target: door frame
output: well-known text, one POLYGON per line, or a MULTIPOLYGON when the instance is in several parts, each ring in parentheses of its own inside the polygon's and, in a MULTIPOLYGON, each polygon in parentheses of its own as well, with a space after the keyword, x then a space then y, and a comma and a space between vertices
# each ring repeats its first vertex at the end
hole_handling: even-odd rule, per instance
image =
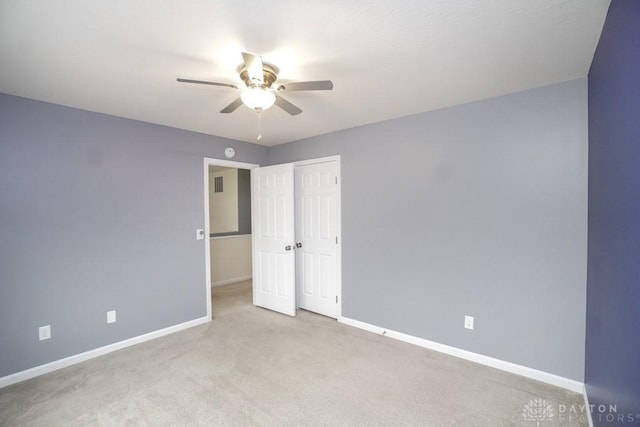
POLYGON ((204 166, 204 219, 205 241, 205 274, 206 302, 207 318, 212 319, 212 303, 211 299, 212 295, 211 284, 211 271, 210 248, 209 201, 209 166, 217 166, 241 169, 246 169, 250 170, 259 167, 259 164, 246 163, 220 159, 205 157, 203 162, 204 166))
MULTIPOLYGON (((337 192, 336 196, 337 222, 337 227, 336 232, 338 241, 336 254, 337 258, 337 264, 336 293, 338 300, 336 315, 336 319, 340 319, 342 316, 342 305, 343 301, 342 296, 342 248, 341 209, 341 155, 333 155, 335 156, 330 156, 293 162, 294 168, 307 165, 332 162, 336 162, 337 166, 337 192)), ((297 306, 298 283, 296 283, 296 308, 297 306)), ((297 215, 297 211, 293 214, 297 215)))

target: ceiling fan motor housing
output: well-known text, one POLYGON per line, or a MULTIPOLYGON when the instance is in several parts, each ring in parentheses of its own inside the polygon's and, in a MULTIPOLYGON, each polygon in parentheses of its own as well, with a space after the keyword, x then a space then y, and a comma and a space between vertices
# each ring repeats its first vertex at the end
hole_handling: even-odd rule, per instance
POLYGON ((260 87, 266 89, 270 88, 273 83, 277 80, 278 68, 270 64, 263 63, 263 82, 256 81, 251 79, 245 65, 241 65, 240 77, 246 85, 248 87, 260 87))

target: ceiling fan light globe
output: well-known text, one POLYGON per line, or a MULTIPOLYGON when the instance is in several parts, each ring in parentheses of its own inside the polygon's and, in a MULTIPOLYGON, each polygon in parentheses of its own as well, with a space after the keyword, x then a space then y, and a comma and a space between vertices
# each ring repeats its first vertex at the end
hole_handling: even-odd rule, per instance
POLYGON ((260 109, 265 110, 271 107, 275 103, 276 97, 273 93, 267 90, 257 87, 252 88, 248 88, 241 94, 241 98, 243 103, 250 108, 255 109, 260 109))

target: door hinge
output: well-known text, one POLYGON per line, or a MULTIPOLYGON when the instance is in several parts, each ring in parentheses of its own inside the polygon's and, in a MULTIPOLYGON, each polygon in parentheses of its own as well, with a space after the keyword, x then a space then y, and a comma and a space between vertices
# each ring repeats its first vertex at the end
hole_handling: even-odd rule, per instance
POLYGON ((338 297, 336 294, 336 305, 338 302, 338 297))
POLYGON ((338 184, 338 178, 339 177, 335 176, 335 184, 338 184))
POLYGON ((336 236, 335 238, 336 246, 338 243, 338 236, 336 236))

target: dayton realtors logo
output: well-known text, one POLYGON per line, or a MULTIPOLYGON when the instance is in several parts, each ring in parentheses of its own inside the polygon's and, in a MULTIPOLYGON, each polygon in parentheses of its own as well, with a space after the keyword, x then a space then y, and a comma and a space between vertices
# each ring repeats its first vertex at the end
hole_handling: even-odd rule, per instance
POLYGON ((528 403, 524 405, 522 415, 524 420, 536 422, 536 426, 540 427, 540 422, 549 421, 553 420, 554 414, 554 409, 552 404, 547 401, 543 399, 537 398, 539 399, 531 399, 528 403))
POLYGON ((600 405, 573 404, 569 405, 560 403, 553 404, 544 399, 537 398, 531 400, 523 406, 522 415, 524 421, 535 422, 537 427, 544 426, 543 422, 554 421, 563 425, 566 423, 587 423, 589 415, 593 421, 599 424, 630 425, 640 425, 640 413, 635 414, 619 412, 616 404, 600 405))

